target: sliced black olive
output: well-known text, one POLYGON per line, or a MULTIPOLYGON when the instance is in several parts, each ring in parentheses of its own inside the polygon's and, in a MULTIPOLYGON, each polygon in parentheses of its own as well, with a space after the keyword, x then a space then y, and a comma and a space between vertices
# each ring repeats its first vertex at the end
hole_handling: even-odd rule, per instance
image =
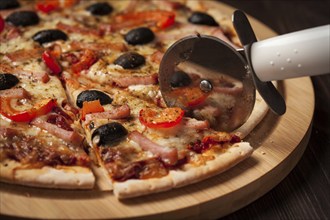
POLYGON ((89 101, 100 100, 101 105, 111 104, 113 100, 113 99, 106 94, 100 91, 96 90, 84 90, 86 91, 81 92, 77 97, 76 105, 81 108, 82 108, 83 102, 85 101, 89 101))
POLYGON ((188 19, 189 22, 194 24, 198 24, 212 26, 219 26, 219 24, 215 21, 213 17, 205 13, 201 12, 194 12, 188 19))
POLYGON ((137 53, 133 52, 128 52, 124 54, 123 54, 117 58, 114 62, 114 64, 122 66, 125 69, 133 69, 138 67, 144 64, 145 64, 145 58, 141 55, 137 53))
POLYGON ((18 8, 20 5, 18 1, 16 0, 0 0, 0 10, 11 9, 18 8))
POLYGON ((4 20, 9 23, 15 26, 24 26, 22 27, 28 26, 35 25, 39 23, 39 17, 35 12, 31 11, 17 11, 12 13, 4 20))
POLYGON ((124 126, 117 122, 113 122, 106 124, 99 127, 93 132, 92 136, 92 140, 95 141, 98 146, 105 146, 103 145, 111 146, 115 145, 117 143, 122 140, 127 136, 128 132, 124 126))
POLYGON ((186 73, 182 71, 178 71, 174 73, 171 77, 170 81, 170 85, 173 87, 182 87, 187 86, 191 83, 191 79, 189 75, 186 73))
POLYGON ((100 3, 96 3, 91 5, 86 8, 86 10, 90 12, 93 15, 106 15, 110 14, 113 10, 112 6, 110 5, 106 2, 98 2, 100 3))
POLYGON ((56 29, 46 29, 48 30, 43 30, 36 33, 32 36, 32 39, 40 44, 41 44, 58 40, 64 40, 64 41, 68 39, 68 37, 63 31, 56 29))
POLYGON ((15 86, 19 81, 19 80, 15 75, 8 73, 0 73, 0 90, 1 90, 9 89, 15 86))
POLYGON ((126 42, 132 45, 138 45, 145 44, 150 42, 154 39, 155 35, 154 35, 153 31, 146 27, 141 27, 139 28, 133 29, 128 32, 125 36, 124 38, 126 42))

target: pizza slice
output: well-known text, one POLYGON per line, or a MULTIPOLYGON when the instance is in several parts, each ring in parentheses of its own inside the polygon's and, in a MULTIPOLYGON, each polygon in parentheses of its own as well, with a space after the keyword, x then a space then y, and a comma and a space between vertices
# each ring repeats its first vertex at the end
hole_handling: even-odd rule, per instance
MULTIPOLYGON (((91 82, 88 86, 71 87, 66 89, 72 94, 71 99, 80 110, 81 122, 86 134, 86 138, 99 165, 108 178, 115 195, 119 198, 128 198, 167 190, 196 182, 225 171, 251 155, 253 148, 247 143, 242 141, 238 135, 211 130, 207 121, 200 121, 185 116, 182 108, 162 108, 154 104, 132 96, 127 91, 113 87, 102 87, 91 82), (94 105, 89 110, 86 115, 86 108, 90 105, 94 105), (104 99, 111 100, 105 103, 104 99)), ((65 80, 74 85, 70 79, 65 80)))
POLYGON ((65 91, 60 80, 55 76, 48 74, 46 67, 37 61, 42 57, 36 58, 32 58, 19 60, 20 55, 25 56, 26 51, 22 49, 18 51, 12 51, 7 53, 1 57, 0 79, 1 83, 0 98, 0 122, 1 126, 0 133, 0 175, 1 181, 24 185, 53 188, 89 189, 94 187, 95 177, 90 168, 91 160, 84 151, 85 139, 81 128, 75 117, 75 109, 70 106, 67 100, 65 91), (16 52, 15 62, 7 63, 8 55, 16 52))

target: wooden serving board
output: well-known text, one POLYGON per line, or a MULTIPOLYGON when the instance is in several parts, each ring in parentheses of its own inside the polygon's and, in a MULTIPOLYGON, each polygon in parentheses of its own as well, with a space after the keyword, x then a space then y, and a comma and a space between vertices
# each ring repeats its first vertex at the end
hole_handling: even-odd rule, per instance
MULTIPOLYGON (((217 218, 230 213, 246 205, 260 197, 280 182, 293 168, 302 156, 309 139, 310 129, 314 108, 314 93, 310 78, 289 79, 278 83, 287 105, 287 111, 284 116, 279 117, 270 112, 266 116, 262 121, 251 133, 246 139, 255 149, 252 156, 227 172, 196 184, 166 192, 122 201, 118 201, 109 191, 89 190, 61 190, 41 189, 0 183, 0 211, 2 215, 31 218, 80 219, 140 219, 180 219, 217 218)), ((249 18, 259 39, 268 38, 276 34, 265 26, 252 18, 249 18)), ((214 3, 218 9, 232 15, 234 9, 219 3, 214 3)))

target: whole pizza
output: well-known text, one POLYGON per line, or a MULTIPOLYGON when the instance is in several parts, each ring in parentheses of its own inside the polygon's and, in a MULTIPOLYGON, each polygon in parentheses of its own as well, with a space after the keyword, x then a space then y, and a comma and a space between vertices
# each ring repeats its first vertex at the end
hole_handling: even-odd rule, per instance
MULTIPOLYGON (((240 46, 229 17, 214 9, 209 1, 156 1, 116 0, 112 1, 56 0, 26 1, 0 0, 0 7, 0 146, 0 177, 2 182, 39 187, 69 189, 112 189, 115 196, 119 198, 133 197, 168 190, 197 182, 218 174, 230 168, 251 155, 253 148, 246 142, 241 141, 251 129, 242 129, 232 133, 214 130, 210 119, 215 114, 222 114, 214 110, 203 109, 205 118, 189 117, 180 107, 167 107, 159 91, 158 78, 159 65, 166 50, 175 42, 183 37, 199 33, 217 37, 236 47, 240 46)), ((204 94, 184 89, 187 105, 198 105, 203 106, 204 94)), ((180 70, 173 82, 173 87, 180 88, 190 83, 189 76, 180 70)), ((257 125, 257 119, 249 127, 257 125)), ((260 110, 259 115, 263 114, 266 110, 260 110)))

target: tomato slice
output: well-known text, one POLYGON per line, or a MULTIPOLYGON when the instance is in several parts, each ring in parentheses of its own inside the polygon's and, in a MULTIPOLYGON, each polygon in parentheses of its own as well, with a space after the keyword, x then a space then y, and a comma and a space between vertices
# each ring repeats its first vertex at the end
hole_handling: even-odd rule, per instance
POLYGON ((122 27, 136 26, 144 24, 152 23, 155 27, 160 29, 164 29, 174 24, 175 22, 175 13, 173 12, 162 10, 148 10, 150 11, 132 12, 128 13, 119 15, 115 18, 116 22, 122 27))
POLYGON ((97 60, 97 55, 94 51, 87 49, 86 49, 83 54, 79 61, 71 66, 72 71, 75 73, 79 73, 83 70, 89 69, 97 60))
POLYGON ((201 91, 199 87, 180 87, 182 88, 177 88, 171 92, 170 96, 173 96, 173 98, 177 98, 179 102, 181 102, 184 106, 189 107, 194 107, 203 104, 207 97, 208 97, 208 93, 201 91))
POLYGON ((37 2, 35 6, 38 11, 42 12, 47 14, 60 8, 60 5, 58 0, 45 0, 43 1, 37 2))
POLYGON ((157 111, 153 109, 149 108, 142 109, 139 114, 139 119, 142 124, 150 128, 169 128, 174 126, 180 123, 184 115, 184 110, 181 110, 183 109, 176 107, 172 107, 174 108, 167 108, 157 111))
POLYGON ((64 8, 68 8, 73 6, 79 2, 79 0, 40 0, 42 1, 38 1, 35 6, 38 11, 42 12, 47 14, 53 11, 64 8))
POLYGON ((43 61, 50 70, 51 70, 52 74, 58 75, 59 74, 62 72, 62 69, 60 65, 56 59, 56 58, 53 57, 48 51, 44 51, 42 55, 42 59, 43 61))
POLYGON ((103 106, 101 105, 100 100, 94 100, 92 101, 84 101, 83 103, 82 110, 82 114, 81 116, 82 120, 85 120, 86 113, 87 114, 99 112, 103 112, 104 110, 103 106))
POLYGON ((19 122, 28 122, 34 119, 35 117, 40 116, 46 114, 52 110, 57 104, 56 100, 52 99, 47 99, 43 100, 35 105, 30 109, 23 111, 18 111, 12 108, 11 104, 10 103, 11 99, 4 99, 6 98, 0 100, 0 113, 6 117, 14 121, 19 122))
POLYGON ((1 16, 0 14, 0 33, 3 31, 5 26, 5 22, 1 16))

